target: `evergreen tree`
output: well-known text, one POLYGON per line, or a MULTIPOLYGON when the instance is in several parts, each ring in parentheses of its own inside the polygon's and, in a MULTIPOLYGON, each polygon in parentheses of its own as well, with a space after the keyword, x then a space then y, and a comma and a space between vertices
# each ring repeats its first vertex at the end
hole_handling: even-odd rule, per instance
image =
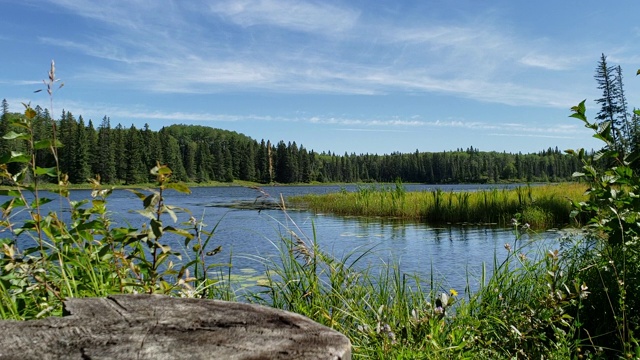
POLYGON ((282 183, 286 183, 290 182, 291 174, 291 161, 289 152, 286 145, 284 141, 279 141, 276 147, 275 175, 275 181, 282 183))
POLYGON ((197 144, 196 150, 196 154, 194 163, 197 167, 195 180, 198 182, 207 182, 211 180, 213 176, 213 158, 210 152, 209 147, 205 142, 200 142, 202 143, 197 144))
MULTIPOLYGON (((37 115, 34 119, 34 138, 38 140, 52 139, 52 134, 53 122, 47 109, 43 109, 39 106, 36 106, 35 110, 37 115)), ((41 167, 55 167, 56 163, 51 148, 47 147, 36 151, 36 163, 41 167)), ((47 181, 52 181, 53 179, 45 175, 42 180, 47 181)))
POLYGON ((98 133, 95 128, 92 120, 90 119, 87 126, 86 131, 88 145, 90 157, 90 172, 92 178, 98 173, 99 164, 100 160, 100 153, 101 149, 98 148, 98 133))
POLYGON ((71 112, 66 112, 63 110, 60 122, 58 137, 63 146, 59 150, 59 163, 61 172, 68 175, 70 179, 77 179, 74 168, 76 164, 77 126, 78 125, 74 117, 71 112))
POLYGON ((256 175, 259 182, 265 183, 269 183, 272 181, 270 169, 270 152, 267 143, 262 139, 259 146, 257 155, 256 160, 256 175))
POLYGON ((7 100, 3 98, 0 116, 0 156, 2 156, 9 153, 10 151, 9 141, 2 137, 9 132, 9 106, 7 100))
POLYGON ((185 139, 180 145, 182 154, 183 162, 186 174, 187 177, 191 180, 196 180, 198 176, 198 165, 197 158, 198 146, 195 141, 185 139))
POLYGON ((164 127, 160 132, 159 138, 162 151, 162 157, 165 162, 173 172, 172 178, 179 181, 186 181, 186 172, 181 157, 179 141, 168 132, 164 127))
POLYGON ((621 125, 619 121, 621 91, 619 87, 620 82, 616 81, 616 71, 614 66, 607 65, 606 56, 602 54, 597 66, 596 71, 595 78, 598 84, 598 89, 602 91, 602 97, 594 101, 601 106, 595 118, 602 123, 609 123, 611 128, 611 133, 619 150, 623 150, 621 145, 623 141, 622 134, 621 125))
POLYGON ((152 175, 148 171, 157 165, 157 163, 163 163, 162 152, 158 135, 156 132, 152 131, 146 122, 143 130, 140 130, 140 137, 143 144, 141 149, 142 151, 141 158, 142 156, 142 161, 146 170, 145 169, 145 173, 149 174, 147 176, 149 181, 153 181, 154 179, 152 175))
POLYGON ((85 182, 92 176, 91 172, 90 153, 89 143, 84 121, 82 116, 79 116, 76 131, 76 135, 73 167, 69 174, 70 181, 74 183, 81 183, 85 182))
POLYGON ((127 132, 125 154, 126 170, 124 179, 127 184, 136 184, 148 181, 146 173, 147 173, 146 167, 143 161, 143 153, 142 155, 143 146, 140 135, 133 123, 127 132))
MULTIPOLYGON (((12 144, 16 141, 7 140, 2 137, 10 131, 10 119, 9 106, 7 101, 3 98, 1 111, 0 116, 0 156, 4 156, 9 154, 13 150, 18 150, 14 148, 12 150, 12 144)), ((20 169, 18 163, 8 163, 7 170, 12 174, 17 173, 20 169)), ((6 180, 2 180, 3 183, 6 180)))
POLYGON ((215 140, 212 145, 212 151, 211 151, 213 158, 213 162, 214 166, 213 171, 213 180, 220 181, 225 181, 226 167, 225 169, 226 162, 224 156, 224 150, 221 141, 215 140))
POLYGON ((127 174, 127 145, 126 138, 127 134, 125 129, 119 123, 113 130, 113 147, 114 159, 116 174, 116 182, 125 181, 127 174))
POLYGON ((240 153, 241 160, 240 165, 240 179, 247 181, 255 181, 255 161, 256 156, 255 153, 256 143, 253 141, 249 141, 244 144, 244 149, 240 153))
POLYGON ((115 157, 114 136, 110 124, 110 119, 106 116, 104 116, 98 130, 97 137, 97 144, 95 148, 95 154, 94 173, 99 174, 103 183, 111 184, 117 182, 118 178, 116 168, 115 157))
POLYGON ((631 142, 633 141, 633 133, 629 118, 627 102, 624 92, 623 78, 621 66, 619 65, 615 67, 615 75, 616 86, 618 90, 618 107, 617 116, 616 120, 622 130, 626 150, 629 150, 631 146, 631 142))

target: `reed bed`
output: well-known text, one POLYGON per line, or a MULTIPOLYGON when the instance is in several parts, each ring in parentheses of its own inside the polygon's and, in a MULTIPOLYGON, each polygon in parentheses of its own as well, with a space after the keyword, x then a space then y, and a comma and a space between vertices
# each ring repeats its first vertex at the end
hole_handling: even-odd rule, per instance
POLYGON ((294 206, 306 208, 317 213, 329 213, 344 216, 384 217, 426 222, 435 224, 454 223, 496 224, 502 226, 509 225, 514 218, 535 228, 541 229, 570 224, 577 220, 570 217, 572 201, 582 201, 585 197, 586 186, 578 183, 569 183, 535 186, 524 186, 511 189, 495 189, 470 192, 445 192, 439 189, 416 192, 406 192, 402 184, 398 183, 392 186, 359 186, 354 192, 342 191, 324 195, 312 194, 292 197, 287 200, 294 206))
POLYGON ((253 302, 298 313, 341 332, 351 339, 354 359, 503 359, 511 358, 535 359, 553 359, 582 358, 586 354, 594 355, 596 349, 576 337, 580 324, 571 322, 572 316, 588 294, 587 289, 577 279, 570 259, 551 246, 560 245, 538 242, 532 229, 526 229, 528 242, 520 240, 521 228, 515 223, 513 244, 495 249, 493 270, 483 269, 481 274, 467 273, 467 279, 478 279, 480 288, 471 292, 469 282, 464 289, 449 288, 445 282, 430 277, 424 278, 403 271, 398 263, 366 264, 365 256, 376 256, 376 250, 358 248, 338 259, 319 248, 315 233, 307 237, 292 221, 280 224, 286 231, 272 244, 280 251, 277 257, 254 257, 266 267, 266 279, 259 284, 263 290, 248 294, 248 299, 253 302))

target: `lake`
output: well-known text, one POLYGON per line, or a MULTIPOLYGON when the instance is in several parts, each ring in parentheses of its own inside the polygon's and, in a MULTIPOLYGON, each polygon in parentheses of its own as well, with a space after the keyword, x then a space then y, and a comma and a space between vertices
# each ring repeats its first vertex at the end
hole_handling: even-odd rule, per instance
MULTIPOLYGON (((418 275, 429 281, 433 269, 434 279, 438 280, 443 289, 455 288, 459 291, 464 289, 468 281, 472 290, 477 287, 483 264, 487 264, 487 274, 491 270, 495 255, 500 261, 506 256, 505 243, 514 244, 515 238, 514 229, 491 226, 471 226, 451 225, 435 227, 420 223, 395 221, 374 218, 338 217, 326 214, 315 214, 309 211, 262 209, 247 209, 237 208, 237 204, 252 204, 256 201, 276 201, 281 195, 285 198, 293 195, 357 190, 355 186, 269 186, 262 188, 263 194, 257 190, 243 187, 195 187, 190 195, 168 190, 165 194, 166 203, 188 209, 194 217, 204 222, 209 230, 218 225, 207 251, 222 245, 222 252, 210 258, 215 263, 233 262, 232 274, 250 278, 263 274, 264 267, 258 259, 274 257, 277 253, 280 236, 287 236, 289 228, 311 243, 315 228, 315 238, 321 249, 341 258, 351 253, 358 255, 371 249, 360 265, 375 268, 391 263, 397 264, 404 273, 418 275)), ((129 225, 140 228, 147 219, 133 211, 142 208, 142 202, 128 190, 117 190, 108 198, 108 208, 115 226, 129 225)), ((482 189, 513 187, 518 185, 405 185, 407 191, 431 190, 437 187, 445 191, 472 191, 482 189)), ((561 236, 562 232, 549 231, 536 234, 526 234, 519 240, 520 244, 530 241, 552 244, 561 236)), ((70 197, 75 200, 90 198, 90 190, 75 190, 70 197)), ((182 249, 182 239, 174 238, 169 245, 176 250, 182 249)), ((186 213, 178 213, 179 222, 187 221, 190 215, 186 213)), ((51 209, 60 209, 60 202, 54 201, 46 206, 51 209)), ((166 226, 172 222, 167 215, 164 220, 166 226)))

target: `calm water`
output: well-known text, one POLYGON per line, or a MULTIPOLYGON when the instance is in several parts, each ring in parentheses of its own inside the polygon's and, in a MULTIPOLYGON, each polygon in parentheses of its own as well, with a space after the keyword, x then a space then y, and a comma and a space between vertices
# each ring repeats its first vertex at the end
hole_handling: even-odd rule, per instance
MULTIPOLYGON (((264 267, 255 257, 265 258, 277 255, 276 245, 280 236, 287 234, 287 229, 294 229, 300 235, 312 240, 314 227, 317 241, 322 249, 340 258, 352 253, 358 254, 373 249, 362 262, 362 266, 379 267, 385 263, 396 263, 404 273, 417 274, 428 280, 432 271, 435 278, 443 281, 443 288, 464 289, 468 278, 475 289, 484 262, 490 270, 495 255, 502 260, 506 254, 504 243, 513 243, 515 239, 513 230, 494 227, 462 226, 433 227, 417 223, 395 222, 386 220, 338 217, 304 211, 289 211, 286 215, 280 210, 242 210, 233 208, 228 205, 240 202, 251 202, 264 195, 253 189, 238 187, 215 187, 210 188, 193 188, 190 195, 170 191, 165 194, 166 203, 187 209, 197 218, 202 220, 210 231, 217 223, 215 234, 209 245, 210 250, 221 245, 223 250, 212 259, 216 263, 228 262, 231 255, 234 274, 261 273, 264 267)), ((140 228, 146 219, 133 211, 142 208, 141 202, 131 191, 117 190, 109 197, 108 208, 116 225, 129 225, 140 228)), ((279 186, 264 188, 271 200, 305 193, 323 193, 339 191, 344 187, 336 186, 279 186)), ((561 236, 556 232, 546 232, 538 235, 525 235, 520 242, 540 240, 546 243, 561 236)), ((451 185, 438 187, 445 191, 456 190, 468 191, 491 187, 480 185, 451 185)), ((90 197, 90 191, 72 191, 72 199, 85 199, 90 197)), ((406 185, 407 191, 420 191, 434 188, 426 185, 406 185)), ((173 239, 172 248, 181 249, 182 239, 173 239)), ((179 222, 187 221, 190 215, 186 213, 179 213, 179 222)), ((61 202, 55 201, 47 206, 59 210, 61 202)), ((346 186, 346 191, 353 191, 355 187, 346 186)), ((171 221, 168 216, 164 220, 167 226, 171 221)))

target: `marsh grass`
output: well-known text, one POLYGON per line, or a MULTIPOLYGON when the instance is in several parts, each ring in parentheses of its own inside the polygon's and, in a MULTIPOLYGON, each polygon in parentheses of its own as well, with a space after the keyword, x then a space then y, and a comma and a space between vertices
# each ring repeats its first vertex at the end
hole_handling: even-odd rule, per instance
POLYGON ((254 258, 265 266, 267 277, 260 285, 263 290, 253 292, 250 301, 299 313, 341 332, 349 337, 353 345, 354 358, 391 359, 472 359, 531 358, 564 359, 579 355, 581 350, 571 312, 587 294, 586 288, 568 276, 566 259, 556 247, 558 243, 539 242, 531 229, 517 222, 513 223, 514 241, 495 251, 493 270, 488 274, 467 274, 468 278, 480 279, 479 289, 472 292, 470 284, 464 289, 446 289, 441 282, 407 273, 394 263, 368 262, 364 257, 376 257, 376 249, 356 249, 339 259, 324 252, 318 245, 314 230, 308 237, 287 217, 287 223, 279 223, 285 230, 279 240, 272 245, 279 250, 276 258, 254 258), (521 238, 522 232, 528 232, 527 239, 525 243, 521 238))
POLYGON ((344 191, 322 195, 312 194, 292 197, 287 200, 293 205, 306 208, 317 213, 329 213, 345 216, 386 217, 428 222, 433 224, 450 223, 470 223, 508 225, 517 213, 519 220, 535 228, 542 229, 573 223, 575 219, 571 218, 572 201, 582 201, 587 186, 577 183, 569 183, 535 186, 524 186, 513 189, 495 189, 470 192, 444 192, 439 189, 417 192, 406 192, 400 182, 392 186, 360 186, 353 192, 344 191))

